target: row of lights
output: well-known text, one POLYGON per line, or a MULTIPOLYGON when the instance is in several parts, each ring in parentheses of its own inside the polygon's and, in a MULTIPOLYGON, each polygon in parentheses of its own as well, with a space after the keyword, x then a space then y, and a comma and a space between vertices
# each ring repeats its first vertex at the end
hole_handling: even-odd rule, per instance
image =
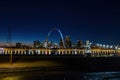
POLYGON ((117 49, 118 49, 118 46, 107 45, 103 44, 97 44, 97 46, 105 48, 109 48, 114 49, 112 48, 117 49))
MULTIPOLYGON (((47 51, 46 51, 42 53, 36 51, 37 55, 51 55, 52 53, 50 53, 47 51)), ((30 50, 29 52, 20 53, 19 55, 34 55, 34 52, 33 54, 30 50)), ((63 54, 57 52, 57 51, 53 53, 56 54, 54 55, 66 55, 68 53, 66 52, 63 54)), ((0 51, 1 56, 2 55, 7 55, 11 53, 5 53, 4 51, 0 51)), ((77 55, 78 54, 77 51, 72 51, 72 55, 77 55)), ((15 55, 17 55, 17 53, 12 53, 15 55)))

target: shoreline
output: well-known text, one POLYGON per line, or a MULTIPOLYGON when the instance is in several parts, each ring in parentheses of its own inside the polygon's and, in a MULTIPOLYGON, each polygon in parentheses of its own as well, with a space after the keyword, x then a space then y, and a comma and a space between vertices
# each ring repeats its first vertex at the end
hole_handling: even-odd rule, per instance
POLYGON ((8 62, 4 62, 0 63, 0 72, 3 71, 8 71, 6 70, 13 71, 24 71, 28 70, 31 71, 29 70, 44 71, 49 70, 58 71, 56 70, 61 71, 74 71, 72 72, 76 71, 79 72, 77 71, 84 72, 96 72, 100 71, 98 72, 105 71, 120 71, 120 57, 87 57, 71 56, 41 56, 37 57, 33 56, 27 56, 23 57, 18 57, 21 59, 17 59, 14 63, 13 61, 13 64, 11 64, 8 62))

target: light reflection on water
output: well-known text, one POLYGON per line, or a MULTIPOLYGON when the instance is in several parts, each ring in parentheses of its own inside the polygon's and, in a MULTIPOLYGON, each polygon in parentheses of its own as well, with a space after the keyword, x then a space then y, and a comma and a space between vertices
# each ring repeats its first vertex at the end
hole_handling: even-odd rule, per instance
POLYGON ((24 76, 8 76, 6 77, 0 79, 1 80, 22 80, 24 76))
POLYGON ((95 73, 85 73, 87 74, 83 76, 85 77, 86 75, 86 79, 84 80, 88 79, 86 80, 120 80, 120 72, 99 72, 95 73))
MULTIPOLYGON (((16 74, 14 73, 15 74, 9 73, 11 75, 5 75, 4 77, 0 77, 0 80, 52 80, 50 79, 55 80, 120 80, 120 72, 101 72, 87 73, 73 73, 69 74, 65 73, 61 74, 57 73, 59 74, 55 74, 49 75, 50 74, 45 75, 37 72, 37 73, 28 72, 26 73, 18 74, 17 72, 16 74)), ((2 75, 1 73, 0 75, 2 75)))

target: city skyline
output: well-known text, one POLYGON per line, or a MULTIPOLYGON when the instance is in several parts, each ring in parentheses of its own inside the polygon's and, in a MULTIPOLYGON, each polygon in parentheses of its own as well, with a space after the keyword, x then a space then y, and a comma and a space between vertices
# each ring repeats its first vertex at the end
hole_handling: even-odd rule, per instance
MULTIPOLYGON (((46 1, 0 1, 0 11, 1 9, 0 18, 0 43, 6 43, 8 34, 8 28, 10 24, 12 28, 12 42, 19 42, 30 43, 36 40, 44 41, 45 40, 48 33, 51 28, 55 27, 59 28, 62 32, 64 37, 67 35, 70 35, 72 39, 73 42, 77 41, 79 39, 84 40, 82 41, 89 40, 94 43, 109 44, 114 44, 116 45, 120 43, 120 36, 119 38, 120 30, 119 32, 120 26, 119 22, 120 20, 119 12, 120 14, 119 6, 117 2, 107 1, 68 1, 68 2, 63 0, 57 1, 53 1, 55 0, 49 1, 48 0, 46 1)), ((57 34, 55 30, 53 33, 52 31, 51 37, 53 37, 57 39, 60 38, 58 32, 57 34)))
MULTIPOLYGON (((60 33, 56 30, 51 31, 52 29, 57 28, 58 29, 57 27, 54 27, 49 30, 46 36, 44 36, 44 39, 42 39, 40 40, 40 39, 33 39, 30 41, 30 40, 25 40, 25 39, 22 40, 18 38, 19 39, 13 40, 14 39, 11 32, 11 38, 12 40, 11 41, 12 41, 12 45, 15 45, 16 43, 19 43, 19 42, 25 45, 33 45, 33 43, 34 41, 39 41, 43 43, 46 41, 46 38, 48 36, 49 32, 51 32, 51 35, 49 35, 49 40, 48 40, 48 43, 49 41, 52 41, 53 43, 56 43, 59 44, 61 38, 60 33), (57 33, 57 36, 56 36, 56 33, 57 33), (58 37, 56 38, 56 37, 58 37)), ((103 44, 103 45, 119 45, 119 43, 115 44, 114 43, 111 43, 111 44, 108 43, 104 43, 104 42, 94 42, 94 40, 93 41, 89 41, 92 42, 93 44, 103 44)), ((90 39, 82 40, 82 39, 74 39, 74 36, 71 38, 71 41, 73 44, 76 44, 77 43, 77 40, 80 40, 83 41, 85 43, 87 40, 90 40, 90 39)), ((0 45, 6 45, 6 44, 9 44, 7 43, 7 37, 8 37, 9 33, 7 32, 7 34, 6 34, 7 36, 5 36, 6 38, 3 42, 0 42, 0 45)), ((70 35, 63 36, 63 34, 62 35, 64 39, 64 41, 66 36, 70 36, 71 37, 70 35)), ((9 26, 8 29, 9 29, 9 26)), ((8 31, 8 30, 7 30, 8 31)), ((12 30, 11 31, 12 31, 12 30)), ((62 32, 61 32, 62 33, 62 32)), ((19 36, 18 36, 19 37, 19 36)), ((23 36, 24 37, 24 36, 23 36)))

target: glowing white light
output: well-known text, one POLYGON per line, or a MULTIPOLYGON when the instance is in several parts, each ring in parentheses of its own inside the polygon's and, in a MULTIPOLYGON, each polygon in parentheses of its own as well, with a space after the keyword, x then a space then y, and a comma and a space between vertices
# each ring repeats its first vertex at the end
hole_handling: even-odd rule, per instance
POLYGON ((116 49, 118 49, 117 45, 115 48, 116 49))
POLYGON ((56 42, 55 45, 58 45, 56 42))
POLYGON ((45 51, 45 55, 48 55, 48 51, 45 51))
POLYGON ((77 51, 75 51, 75 54, 77 54, 77 51))
POLYGON ((91 41, 89 44, 92 45, 91 41))
POLYGON ((113 48, 113 46, 110 46, 110 48, 113 48))
POLYGON ((102 46, 105 48, 105 45, 102 46))
POLYGON ((4 50, 4 48, 0 48, 0 50, 4 50))
POLYGON ((26 55, 26 50, 24 54, 26 55))
POLYGON ((40 53, 40 50, 37 50, 39 56, 40 53))
POLYGON ((51 50, 53 47, 54 46, 51 46, 51 50))
POLYGON ((102 47, 102 44, 100 44, 100 47, 102 47))
POLYGON ((84 51, 87 53, 91 53, 91 51, 89 50, 84 51))
POLYGON ((100 46, 98 43, 97 46, 100 46))
POLYGON ((108 46, 110 45, 106 45, 106 48, 110 47, 108 46))

